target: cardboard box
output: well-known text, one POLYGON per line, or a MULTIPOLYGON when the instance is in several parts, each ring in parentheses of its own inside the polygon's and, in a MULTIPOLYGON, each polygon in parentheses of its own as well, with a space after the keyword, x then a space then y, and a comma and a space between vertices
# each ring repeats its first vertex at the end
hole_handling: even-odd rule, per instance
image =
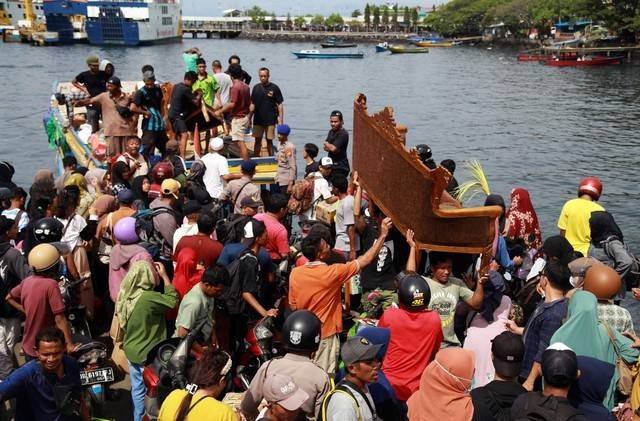
POLYGON ((339 205, 340 201, 337 201, 332 204, 330 204, 325 201, 322 201, 315 205, 315 212, 316 220, 323 222, 330 225, 332 224, 335 218, 336 212, 339 205))

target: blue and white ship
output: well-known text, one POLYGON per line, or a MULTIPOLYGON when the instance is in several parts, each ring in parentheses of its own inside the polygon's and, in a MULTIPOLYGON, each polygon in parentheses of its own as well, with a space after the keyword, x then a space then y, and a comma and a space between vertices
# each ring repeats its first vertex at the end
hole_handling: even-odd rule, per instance
POLYGON ((181 6, 179 0, 145 0, 131 1, 89 0, 87 6, 86 30, 89 42, 96 45, 105 45, 109 44, 131 46, 165 42, 177 41, 182 38, 181 27, 181 6))

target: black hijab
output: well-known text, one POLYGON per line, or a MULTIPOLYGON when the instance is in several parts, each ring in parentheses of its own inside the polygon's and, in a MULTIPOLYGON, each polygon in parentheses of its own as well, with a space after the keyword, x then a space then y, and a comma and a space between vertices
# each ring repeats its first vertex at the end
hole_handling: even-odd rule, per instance
POLYGON ((621 242, 624 242, 623 235, 611 214, 605 211, 596 211, 591 213, 591 216, 589 222, 591 234, 591 243, 597 247, 602 242, 613 237, 621 242))
POLYGON ((146 175, 141 175, 134 178, 131 185, 131 189, 133 193, 136 200, 140 200, 145 206, 147 209, 149 205, 149 198, 148 193, 146 193, 142 190, 142 186, 145 179, 149 180, 149 177, 146 175))
POLYGON ((573 248, 567 239, 561 235, 554 235, 546 239, 543 244, 542 249, 546 257, 547 262, 553 259, 557 260, 562 263, 567 264, 573 260, 573 248))
POLYGON ((504 231, 506 219, 506 206, 503 197, 497 194, 491 194, 487 196, 485 201, 484 206, 499 206, 502 208, 502 212, 498 219, 499 221, 499 232, 501 233, 504 231))
POLYGON ((4 187, 8 188, 12 190, 16 188, 16 184, 12 180, 13 175, 15 174, 15 170, 13 166, 9 162, 5 161, 0 161, 0 187, 4 187))

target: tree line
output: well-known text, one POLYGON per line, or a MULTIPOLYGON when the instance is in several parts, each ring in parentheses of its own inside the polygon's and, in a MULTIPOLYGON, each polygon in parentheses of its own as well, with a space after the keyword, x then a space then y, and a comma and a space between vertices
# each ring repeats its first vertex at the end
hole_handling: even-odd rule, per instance
MULTIPOLYGON (((418 8, 405 6, 401 7, 396 4, 392 6, 384 5, 371 5, 367 3, 363 11, 357 9, 352 12, 350 20, 346 20, 338 13, 334 13, 326 17, 319 14, 292 17, 288 12, 285 25, 289 29, 306 27, 307 22, 314 28, 324 28, 334 30, 341 30, 347 25, 351 31, 416 31, 419 21, 418 8), (364 23, 357 19, 362 15, 364 23)), ((275 20, 276 16, 274 12, 270 12, 255 5, 243 13, 250 18, 256 26, 265 28, 270 27, 275 20)))
POLYGON ((502 22, 515 35, 526 36, 530 28, 537 28, 539 34, 548 34, 554 22, 574 22, 580 20, 591 20, 594 24, 601 23, 624 40, 635 41, 636 34, 640 34, 640 0, 452 0, 428 15, 424 21, 427 26, 445 36, 479 35, 485 27, 502 22))

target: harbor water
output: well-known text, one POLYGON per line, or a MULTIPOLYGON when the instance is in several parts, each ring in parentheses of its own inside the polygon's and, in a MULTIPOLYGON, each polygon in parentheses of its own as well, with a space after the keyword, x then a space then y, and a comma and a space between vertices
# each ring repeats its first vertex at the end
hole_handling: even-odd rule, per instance
POLYGON ((373 44, 358 47, 367 54, 360 60, 297 60, 290 52, 315 47, 311 44, 258 42, 245 40, 186 39, 181 43, 134 48, 100 47, 84 45, 37 48, 22 44, 0 44, 0 134, 0 158, 14 163, 17 172, 14 181, 27 189, 36 170, 44 167, 53 168, 53 154, 48 148, 42 122, 55 81, 70 81, 78 73, 86 69, 85 56, 94 53, 114 63, 117 76, 124 80, 139 79, 141 65, 153 64, 158 79, 175 82, 181 81, 184 70, 181 51, 194 45, 202 51, 209 67, 212 59, 220 59, 224 65, 231 54, 239 54, 246 69, 258 83, 258 68, 270 67, 272 81, 280 86, 285 99, 285 120, 292 128, 291 138, 298 147, 298 157, 301 164, 302 144, 312 141, 320 146, 329 127, 328 116, 334 108, 345 112, 345 126, 350 129, 353 97, 360 91, 367 95, 370 112, 388 105, 394 106, 396 121, 408 127, 407 145, 426 143, 432 148, 436 162, 449 158, 458 162, 456 177, 461 183, 470 177, 463 169, 465 160, 478 160, 482 163, 492 191, 508 198, 512 188, 523 187, 529 190, 545 236, 558 233, 555 223, 563 203, 574 196, 580 179, 589 175, 599 176, 604 184, 603 206, 612 212, 636 254, 640 250, 638 167, 640 163, 640 141, 638 134, 640 83, 640 68, 631 64, 589 68, 554 68, 535 63, 518 63, 516 51, 470 47, 432 49, 429 54, 391 55, 375 52, 373 44))

